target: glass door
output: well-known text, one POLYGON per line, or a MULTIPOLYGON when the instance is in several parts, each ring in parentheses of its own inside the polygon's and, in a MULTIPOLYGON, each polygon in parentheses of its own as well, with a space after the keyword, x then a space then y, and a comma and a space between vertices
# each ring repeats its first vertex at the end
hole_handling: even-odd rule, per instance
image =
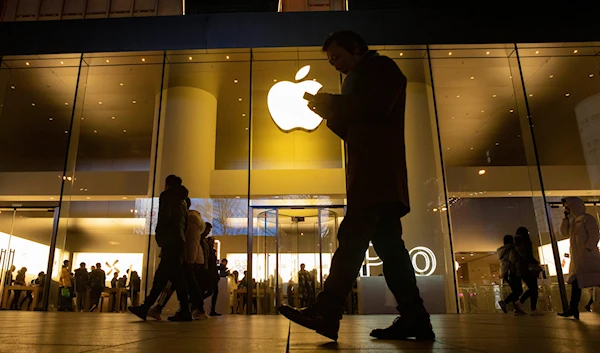
MULTIPOLYGON (((256 314, 275 314, 277 305, 276 291, 279 286, 279 282, 276 276, 278 264, 277 245, 279 226, 277 209, 266 209, 254 208, 253 213, 254 223, 252 239, 253 248, 252 261, 252 278, 242 279, 241 288, 252 288, 252 298, 251 313, 256 314)), ((244 312, 248 312, 248 300, 243 300, 242 307, 244 312)))
MULTIPOLYGON (((44 293, 45 277, 48 267, 50 248, 56 213, 54 208, 6 208, 0 210, 0 263, 2 274, 1 288, 0 292, 2 308, 11 308, 21 310, 32 310, 42 308, 44 293)), ((49 287, 53 287, 50 282, 49 287)))

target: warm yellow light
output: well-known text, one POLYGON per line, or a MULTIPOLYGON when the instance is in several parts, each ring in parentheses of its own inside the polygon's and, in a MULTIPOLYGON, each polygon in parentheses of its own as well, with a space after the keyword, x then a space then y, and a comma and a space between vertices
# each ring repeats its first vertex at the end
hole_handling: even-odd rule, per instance
POLYGON ((487 50, 486 55, 489 55, 491 53, 488 51, 487 50))
POLYGON ((578 54, 578 50, 576 49, 572 52, 576 54, 577 52, 578 54))
MULTIPOLYGON (((306 92, 314 95, 323 87, 318 81, 306 80, 300 82, 281 81, 273 85, 269 91, 267 99, 268 106, 271 116, 278 127, 285 131, 288 131, 299 128, 311 131, 317 128, 323 119, 307 106, 307 102, 303 97, 306 92)), ((310 64, 299 69, 295 76, 295 80, 299 81, 305 78, 310 71, 310 64)))
POLYGON ((484 169, 480 169, 482 170, 479 170, 478 174, 481 175, 482 175, 486 174, 486 170, 484 169))
POLYGON ((192 60, 193 60, 193 58, 191 56, 187 59, 192 60))
POLYGON ((142 58, 141 61, 144 62, 147 60, 144 58, 142 58))
POLYGON ((568 97, 572 94, 569 93, 565 93, 565 96, 568 97))
POLYGON ((28 62, 26 62, 26 66, 30 66, 30 63, 28 62))
POLYGON ((111 61, 108 59, 106 59, 106 63, 109 63, 111 61))
POLYGON ((230 56, 226 56, 226 59, 229 60, 230 58, 230 56))
POLYGON ((476 78, 473 76, 471 76, 470 79, 473 80, 476 78))
POLYGON ((403 56, 405 54, 401 52, 400 55, 401 56, 403 56))
POLYGON ((451 52, 448 53, 449 57, 450 56, 454 54, 451 52))

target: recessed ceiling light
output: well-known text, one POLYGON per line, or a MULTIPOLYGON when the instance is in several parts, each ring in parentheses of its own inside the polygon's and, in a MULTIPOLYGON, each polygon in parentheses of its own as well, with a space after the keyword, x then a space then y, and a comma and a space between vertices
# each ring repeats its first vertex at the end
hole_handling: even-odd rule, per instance
POLYGON ((578 51, 576 48, 573 52, 574 54, 578 53, 578 51))
POLYGON ((24 63, 27 65, 25 66, 30 66, 30 63, 28 62, 24 63))
POLYGON ((535 54, 539 54, 539 51, 536 51, 535 54))
POLYGON ((193 60, 193 58, 191 56, 187 59, 192 60, 193 60))
POLYGON ((509 112, 512 113, 515 111, 512 109, 510 109, 509 112))
POLYGON ((32 101, 31 106, 35 107, 37 105, 33 102, 32 101))
POLYGON ((68 134, 68 130, 65 130, 64 133, 67 134, 68 134))
POLYGON ((236 79, 235 78, 233 82, 235 83, 238 83, 238 80, 236 79))
POLYGON ((242 116, 245 117, 246 115, 247 114, 243 113, 242 116))
POLYGON ((405 54, 402 52, 398 55, 403 56, 405 54))
POLYGON ((479 176, 480 175, 482 175, 486 174, 486 170, 484 169, 482 169, 478 171, 479 176))
POLYGON ((448 53, 449 57, 450 56, 454 54, 451 52, 448 53))
POLYGON ((508 77, 511 79, 514 77, 512 75, 508 77))
POLYGON ((48 119, 49 121, 53 121, 53 117, 49 117, 48 119))
POLYGON ((229 60, 230 58, 230 56, 226 56, 226 59, 229 60))
POLYGON ((568 97, 572 94, 569 93, 565 93, 565 96, 568 97))
POLYGON ((484 113, 486 111, 482 110, 481 109, 481 113, 484 113))
POLYGON ((130 212, 133 213, 135 211, 132 209, 130 209, 130 212))
POLYGON ((121 86, 125 85, 121 82, 120 85, 121 86))
POLYGON ((60 64, 63 65, 64 63, 65 62, 61 61, 60 64))
POLYGON ((111 119, 114 120, 117 118, 114 116, 112 116, 111 119))
POLYGON ((244 129, 247 131, 250 129, 246 128, 244 129))
POLYGON ((488 51, 487 50, 486 55, 489 55, 491 53, 488 51))
POLYGON ((124 200, 128 198, 127 197, 123 197, 124 200))
POLYGON ((141 61, 144 62, 147 60, 144 58, 142 58, 141 61))
POLYGON ((95 130, 92 132, 96 133, 99 131, 95 130))
POLYGON ((108 63, 111 61, 108 59, 105 60, 107 64, 108 63))
POLYGON ((498 96, 495 94, 491 97, 496 98, 498 96))
POLYGON ((67 106, 70 104, 67 102, 65 102, 64 105, 67 106))
MULTIPOLYGON (((14 90, 17 88, 13 85, 12 85, 9 87, 13 90, 14 90)), ((590 77, 594 75, 592 73, 590 77)))
POLYGON ((135 100, 133 100, 132 103, 135 104, 138 102, 135 100))
POLYGON ((552 78, 550 79, 554 78, 554 75, 549 75, 549 78, 552 78))
POLYGON ((457 95, 456 98, 460 98, 460 95, 457 95))
POLYGON ((101 101, 99 101, 98 104, 101 105, 104 103, 101 101))
POLYGON ((471 146, 470 150, 474 150, 473 146, 472 148, 471 146))
POLYGON ((499 142, 496 142, 495 145, 498 146, 499 146, 499 142))
POLYGON ((447 148, 447 150, 450 150, 450 148, 447 148))
POLYGON ((473 76, 471 76, 470 79, 473 80, 476 78, 473 76))
POLYGON ((123 133, 126 133, 128 131, 125 129, 124 128, 123 133))
POLYGON ((451 119, 455 119, 454 115, 453 117, 452 115, 451 119))
POLYGON ((529 97, 533 97, 534 95, 535 94, 531 93, 530 92, 529 97))
MULTIPOLYGON (((589 78, 593 78, 594 76, 593 72, 592 74, 591 72, 588 76, 589 78)), ((13 87, 15 86, 11 86, 11 88, 15 89, 13 87)))
POLYGON ((92 199, 90 197, 86 197, 86 199, 89 199, 87 200, 92 199))
POLYGON ((277 79, 273 79, 273 82, 277 82, 277 79))
POLYGON ((238 101, 242 101, 242 98, 238 98, 238 101))

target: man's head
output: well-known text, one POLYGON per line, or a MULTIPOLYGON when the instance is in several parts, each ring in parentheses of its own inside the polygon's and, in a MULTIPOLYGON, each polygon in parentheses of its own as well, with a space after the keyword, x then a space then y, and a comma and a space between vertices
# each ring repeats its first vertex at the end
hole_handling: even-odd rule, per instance
POLYGON ((119 273, 117 272, 114 273, 114 278, 118 278, 119 273))
POLYGON ((97 268, 95 266, 91 266, 91 271, 93 271, 97 268))
POLYGON ((169 189, 169 188, 182 185, 182 179, 179 177, 175 175, 169 175, 165 180, 165 189, 169 189))
POLYGON ((301 270, 305 270, 305 266, 306 268, 305 264, 301 264, 300 267, 301 270))
POLYGON ((85 269, 86 267, 86 263, 85 262, 81 262, 80 264, 80 268, 85 269))
POLYGON ((322 49, 327 55, 330 64, 336 68, 336 70, 344 74, 347 74, 358 66, 363 56, 369 49, 364 39, 358 34, 352 31, 346 30, 331 33, 323 44, 322 49))
POLYGON ((210 233, 213 227, 211 223, 210 222, 206 222, 205 225, 205 233, 208 234, 210 233))
POLYGON ((503 241, 504 239, 504 245, 513 244, 514 240, 513 236, 511 235, 505 235, 503 241))
POLYGON ((221 264, 225 266, 227 266, 228 262, 228 260, 226 259, 222 259, 221 264))
POLYGON ((64 260, 63 262, 63 266, 65 267, 69 267, 70 261, 68 260, 64 260))
POLYGON ((188 197, 186 197, 185 200, 187 207, 188 211, 191 207, 191 199, 188 197))
POLYGON ((212 248, 213 246, 214 248, 214 238, 212 237, 208 237, 207 240, 208 245, 212 248))
POLYGON ((101 269, 101 263, 97 263, 96 266, 97 269, 101 269))

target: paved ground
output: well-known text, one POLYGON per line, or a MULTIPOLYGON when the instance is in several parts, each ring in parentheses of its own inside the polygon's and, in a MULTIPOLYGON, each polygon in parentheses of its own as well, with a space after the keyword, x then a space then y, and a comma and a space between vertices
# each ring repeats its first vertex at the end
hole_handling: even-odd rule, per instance
POLYGON ((384 352, 401 351, 414 353, 427 352, 451 353, 474 352, 500 352, 504 353, 521 352, 600 352, 600 314, 585 313, 579 322, 550 315, 543 317, 517 317, 502 314, 438 315, 431 318, 438 338, 436 342, 430 344, 405 341, 379 341, 369 338, 371 328, 386 326, 393 320, 394 316, 346 316, 342 322, 338 343, 332 343, 323 337, 296 325, 290 325, 282 316, 227 316, 189 323, 177 323, 149 321, 143 322, 128 314, 50 313, 0 311, 0 352, 55 352, 70 353, 93 352, 113 353, 195 352, 218 353, 241 352, 314 352, 326 350, 344 352, 384 352))

